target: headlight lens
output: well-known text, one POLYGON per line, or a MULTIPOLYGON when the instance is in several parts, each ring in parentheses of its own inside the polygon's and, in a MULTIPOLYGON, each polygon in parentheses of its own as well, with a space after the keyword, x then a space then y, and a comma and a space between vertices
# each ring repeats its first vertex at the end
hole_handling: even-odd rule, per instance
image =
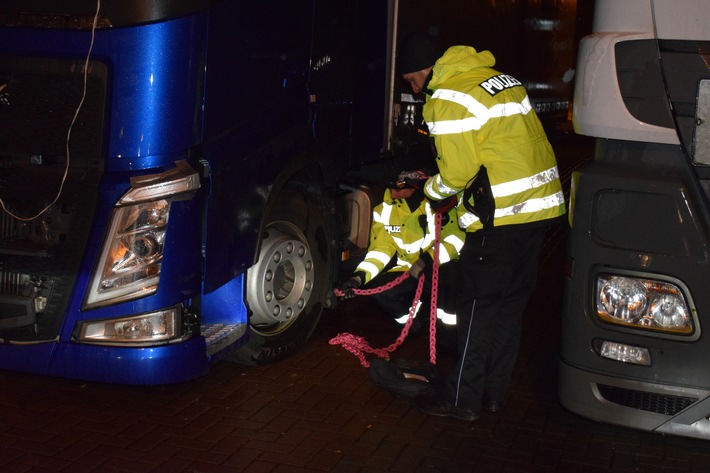
POLYGON ((85 343, 118 344, 138 344, 143 345, 159 343, 164 343, 172 339, 179 338, 181 334, 181 319, 178 308, 174 307, 156 312, 129 317, 80 322, 78 333, 78 341, 85 343))
POLYGON ((170 207, 169 200, 159 200, 154 202, 147 202, 114 209, 112 220, 98 267, 93 276, 85 307, 90 308, 144 296, 152 293, 157 290, 170 207))
POLYGON ((597 315, 600 319, 614 324, 680 334, 691 334, 694 329, 689 307, 679 287, 671 283, 648 279, 606 274, 599 274, 596 280, 596 309, 597 315))

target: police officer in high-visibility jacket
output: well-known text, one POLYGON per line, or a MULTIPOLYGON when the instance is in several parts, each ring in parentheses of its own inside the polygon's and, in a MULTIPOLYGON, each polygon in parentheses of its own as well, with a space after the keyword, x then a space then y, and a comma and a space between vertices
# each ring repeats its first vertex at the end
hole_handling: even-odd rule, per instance
MULTIPOLYGON (((431 283, 431 271, 434 253, 435 233, 435 215, 421 188, 428 177, 420 171, 402 172, 398 177, 396 183, 385 191, 382 203, 374 208, 368 251, 355 270, 353 276, 341 285, 345 299, 353 297, 355 289, 375 279, 373 287, 382 286, 395 279, 405 271, 409 271, 411 276, 389 290, 372 296, 377 303, 403 325, 407 321, 420 274, 424 272, 426 276, 424 292, 414 315, 429 311, 431 283)), ((437 317, 445 325, 454 326, 456 322, 453 282, 456 273, 452 264, 458 259, 458 253, 463 245, 465 233, 460 229, 456 221, 455 208, 443 216, 440 234, 439 259, 440 265, 437 307, 437 317)), ((420 329, 429 318, 425 316, 415 317, 415 330, 420 329)))
POLYGON ((555 155, 525 89, 518 79, 493 69, 495 58, 490 51, 478 51, 470 46, 452 46, 441 55, 429 37, 413 36, 401 42, 398 59, 399 72, 415 93, 422 91, 427 95, 423 115, 435 143, 439 173, 431 177, 424 186, 425 193, 435 207, 445 208, 459 194, 463 194, 457 212, 459 225, 466 230, 465 244, 460 254, 456 307, 459 357, 440 396, 418 402, 419 409, 432 415, 449 416, 471 421, 480 417, 481 411, 495 412, 503 408, 518 350, 524 309, 536 283, 539 256, 545 235, 551 225, 559 222, 566 211, 555 155))

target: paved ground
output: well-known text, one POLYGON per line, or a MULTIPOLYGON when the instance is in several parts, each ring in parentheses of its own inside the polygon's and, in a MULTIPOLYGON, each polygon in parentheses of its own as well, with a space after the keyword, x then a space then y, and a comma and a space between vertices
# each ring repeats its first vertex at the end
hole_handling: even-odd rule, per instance
MULTIPOLYGON (((525 332, 508 406, 503 412, 485 416, 475 423, 427 416, 416 409, 411 400, 396 397, 374 386, 356 357, 328 341, 338 333, 347 332, 365 336, 376 347, 387 346, 397 338, 398 329, 386 321, 366 297, 348 301, 326 315, 306 349, 290 359, 267 367, 246 368, 228 363, 217 364, 208 376, 190 383, 157 387, 131 387, 94 384, 0 371, 0 472, 265 472, 468 472, 485 473, 710 472, 710 442, 651 434, 587 421, 563 409, 556 400, 556 385, 563 232, 550 237, 541 266, 540 283, 526 314, 525 332)), ((428 345, 424 338, 408 340, 394 355, 401 358, 428 358, 428 345)), ((556 143, 564 175, 589 151, 556 143)), ((444 370, 450 360, 440 353, 439 364, 444 370)))

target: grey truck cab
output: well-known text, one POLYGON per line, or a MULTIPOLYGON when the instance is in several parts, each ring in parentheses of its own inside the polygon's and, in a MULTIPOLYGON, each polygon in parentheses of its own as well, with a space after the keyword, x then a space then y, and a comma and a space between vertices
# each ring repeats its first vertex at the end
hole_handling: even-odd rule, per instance
POLYGON ((570 226, 562 334, 559 397, 563 405, 584 417, 644 430, 710 439, 710 340, 704 332, 710 329, 710 60, 710 9, 704 0, 597 0, 592 34, 581 41, 573 110, 575 132, 596 138, 594 160, 574 174, 571 193, 570 226))

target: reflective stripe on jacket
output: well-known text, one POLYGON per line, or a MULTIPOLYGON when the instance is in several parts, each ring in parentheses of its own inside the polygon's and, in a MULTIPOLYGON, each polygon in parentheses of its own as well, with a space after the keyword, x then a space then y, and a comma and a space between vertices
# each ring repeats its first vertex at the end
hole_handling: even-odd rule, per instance
MULTIPOLYGON (((420 252, 425 251, 434 257, 435 217, 427 200, 423 199, 418 208, 412 212, 404 199, 393 200, 389 189, 386 189, 382 203, 373 209, 373 223, 370 230, 370 241, 368 251, 364 259, 355 270, 365 272, 365 284, 371 280, 384 269, 393 257, 397 258, 394 267, 389 271, 407 271, 419 259, 420 252), (426 215, 426 230, 419 225, 421 215, 426 215)), ((464 243, 465 235, 457 223, 454 208, 449 215, 449 221, 441 228, 439 257, 442 264, 458 258, 458 254, 464 243)))
MULTIPOLYGON (((423 115, 436 144, 439 173, 428 180, 425 186, 425 194, 436 200, 460 193, 483 165, 487 168, 495 203, 494 227, 535 222, 559 217, 565 213, 565 203, 554 153, 540 122, 521 83, 513 77, 491 69, 496 60, 489 51, 478 52, 469 46, 455 46, 448 49, 433 67, 433 76, 428 86, 433 93, 424 106, 423 115)), ((467 231, 476 231, 482 228, 480 220, 463 206, 458 205, 458 224, 467 231)))

